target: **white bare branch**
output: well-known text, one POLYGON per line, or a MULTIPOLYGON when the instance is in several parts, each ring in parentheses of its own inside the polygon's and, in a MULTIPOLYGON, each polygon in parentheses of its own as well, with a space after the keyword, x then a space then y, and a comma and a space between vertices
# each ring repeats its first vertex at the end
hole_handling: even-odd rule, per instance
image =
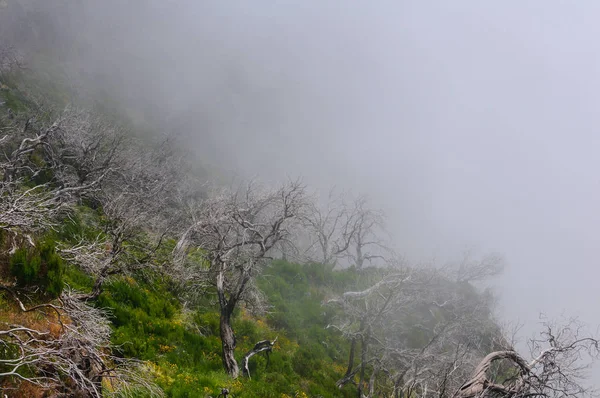
POLYGON ((9 351, 13 354, 4 355, 0 362, 4 370, 0 373, 0 377, 10 377, 71 396, 102 397, 102 380, 108 380, 116 391, 126 392, 143 390, 148 396, 157 397, 163 396, 162 390, 155 385, 143 368, 143 363, 132 360, 126 360, 112 355, 109 341, 111 330, 105 312, 90 306, 79 300, 74 292, 65 291, 59 299, 60 304, 45 304, 26 309, 19 299, 14 295, 23 311, 32 311, 50 307, 60 315, 57 319, 60 330, 58 334, 18 325, 9 325, 0 331, 0 346, 17 348, 9 351))

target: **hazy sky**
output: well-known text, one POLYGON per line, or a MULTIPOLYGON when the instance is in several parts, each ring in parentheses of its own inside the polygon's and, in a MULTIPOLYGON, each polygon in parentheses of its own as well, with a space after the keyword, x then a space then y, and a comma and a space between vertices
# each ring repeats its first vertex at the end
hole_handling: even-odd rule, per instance
POLYGON ((577 315, 594 326, 600 323, 599 301, 600 199, 600 48, 599 1, 369 1, 151 1, 141 10, 138 2, 111 0, 90 5, 86 16, 71 24, 84 30, 93 44, 76 53, 86 61, 85 72, 118 85, 128 100, 147 104, 155 117, 192 132, 191 146, 202 159, 241 174, 275 178, 303 175, 308 183, 322 188, 333 184, 369 194, 376 205, 385 209, 399 251, 416 261, 434 256, 441 262, 456 256, 468 245, 505 254, 508 268, 496 287, 501 295, 501 314, 508 319, 524 321, 528 332, 535 330, 539 313, 577 315))

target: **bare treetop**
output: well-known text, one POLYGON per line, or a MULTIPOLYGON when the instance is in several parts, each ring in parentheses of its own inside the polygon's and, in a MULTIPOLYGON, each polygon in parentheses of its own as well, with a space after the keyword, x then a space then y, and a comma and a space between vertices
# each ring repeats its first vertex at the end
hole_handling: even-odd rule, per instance
POLYGON ((309 237, 310 244, 306 252, 306 257, 313 261, 318 261, 324 264, 334 264, 340 259, 344 259, 361 270, 364 266, 388 259, 391 251, 384 238, 386 232, 383 212, 371 208, 366 197, 359 197, 349 203, 346 198, 348 194, 343 192, 337 195, 332 188, 327 201, 324 206, 317 201, 312 202, 301 219, 309 237))
POLYGON ((179 268, 179 275, 185 283, 203 285, 207 282, 216 289, 220 310, 220 329, 222 345, 222 358, 225 369, 232 377, 238 377, 239 368, 234 356, 236 345, 235 337, 231 324, 231 315, 240 301, 251 302, 261 297, 254 285, 254 278, 261 272, 266 260, 270 258, 270 251, 279 243, 287 240, 292 236, 293 220, 299 216, 306 205, 305 188, 299 181, 286 183, 278 189, 267 189, 252 182, 242 189, 230 190, 221 190, 191 207, 189 216, 191 224, 183 233, 174 250, 175 261, 179 268), (198 263, 189 262, 188 251, 191 247, 199 250, 202 261, 198 263))

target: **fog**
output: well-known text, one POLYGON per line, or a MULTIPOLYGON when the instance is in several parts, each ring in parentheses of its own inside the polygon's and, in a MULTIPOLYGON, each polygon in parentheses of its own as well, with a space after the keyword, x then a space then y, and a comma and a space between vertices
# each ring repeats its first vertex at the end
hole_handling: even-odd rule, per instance
POLYGON ((508 267, 494 287, 500 296, 499 313, 503 319, 524 323, 523 334, 537 331, 538 314, 578 316, 593 327, 600 323, 598 277, 600 171, 600 112, 600 47, 597 43, 600 4, 591 1, 415 2, 270 1, 244 2, 151 1, 113 1, 82 3, 56 18, 65 21, 66 37, 77 32, 79 46, 66 52, 66 60, 77 66, 86 87, 107 90, 166 130, 185 131, 189 145, 201 161, 236 175, 275 179, 301 175, 308 184, 323 190, 332 185, 369 195, 374 205, 385 210, 396 249, 414 262, 434 260, 442 263, 457 256, 467 247, 504 254, 508 267))

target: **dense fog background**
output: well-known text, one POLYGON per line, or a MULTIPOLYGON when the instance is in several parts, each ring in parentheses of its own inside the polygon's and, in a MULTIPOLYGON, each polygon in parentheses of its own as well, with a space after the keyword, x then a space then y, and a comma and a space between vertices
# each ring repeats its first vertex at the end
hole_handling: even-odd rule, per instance
POLYGON ((500 252, 507 258, 507 270, 494 284, 500 296, 499 312, 504 319, 523 323, 522 336, 535 332, 540 311, 550 316, 573 315, 595 327, 600 323, 598 277, 600 181, 600 112, 600 47, 598 43, 600 3, 589 1, 415 2, 277 1, 69 1, 46 2, 44 14, 52 16, 54 22, 36 28, 38 37, 51 37, 45 45, 55 46, 85 89, 111 93, 161 129, 183 131, 200 160, 232 174, 273 179, 302 175, 307 183, 324 190, 331 185, 369 195, 374 205, 385 210, 397 250, 414 262, 455 260, 465 248, 500 252))

